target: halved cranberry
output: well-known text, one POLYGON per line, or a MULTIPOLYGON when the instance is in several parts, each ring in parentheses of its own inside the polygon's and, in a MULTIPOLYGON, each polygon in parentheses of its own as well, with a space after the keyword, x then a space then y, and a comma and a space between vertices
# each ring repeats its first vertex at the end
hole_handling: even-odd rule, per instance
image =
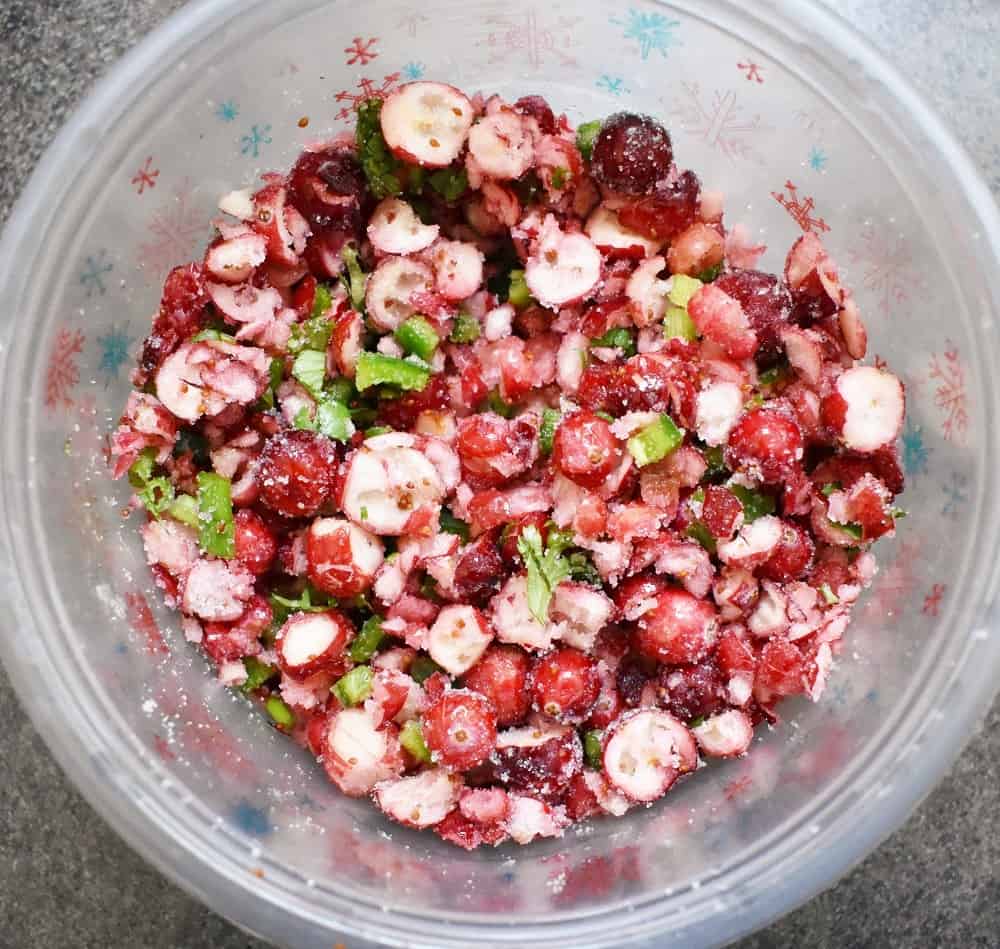
POLYGON ((803 576, 811 564, 815 550, 815 546, 809 533, 799 525, 791 522, 784 522, 781 539, 777 548, 768 560, 758 568, 757 574, 762 577, 780 582, 795 580, 803 576))
POLYGON ((297 430, 280 433, 267 441, 261 454, 258 470, 261 502, 272 510, 288 517, 305 517, 314 515, 322 506, 333 490, 337 470, 338 458, 335 444, 324 436, 312 431, 297 430))
POLYGON ((596 662, 578 650, 570 647, 564 647, 555 650, 536 660, 533 670, 533 692, 535 705, 542 712, 559 721, 568 722, 582 721, 597 699, 600 689, 596 662))
POLYGON ((535 743, 531 740, 524 743, 506 744, 496 749, 486 767, 493 781, 511 790, 521 791, 548 801, 558 800, 564 795, 572 779, 582 771, 583 760, 581 741, 574 730, 567 728, 561 733, 556 733, 550 738, 535 743))
POLYGON ((496 710, 497 724, 502 727, 516 725, 524 719, 530 710, 531 696, 527 684, 530 662, 528 655, 518 646, 503 644, 495 644, 490 646, 476 664, 464 674, 463 681, 465 687, 485 696, 491 700, 496 710))
POLYGON ((600 485, 621 461, 622 447, 605 420, 588 411, 581 411, 573 414, 563 420, 556 430, 552 455, 553 465, 567 477, 585 487, 595 488, 600 485))
POLYGON ((378 412, 378 420, 380 424, 389 426, 399 431, 412 430, 419 415, 425 411, 443 411, 450 405, 450 394, 447 380, 443 374, 433 375, 423 390, 406 393, 398 399, 380 400, 378 412))
POLYGON ((782 326, 790 321, 793 308, 792 296, 786 284, 776 276, 755 270, 739 270, 721 275, 715 282, 716 286, 739 302, 758 338, 759 344, 758 353, 772 354, 781 350, 780 333, 782 326))
POLYGON ((758 474, 765 483, 778 483, 803 455, 803 439, 798 426, 792 418, 777 409, 761 408, 743 415, 730 433, 726 449, 726 457, 730 466, 758 474))
POLYGON ((491 411, 463 418, 459 423, 456 448, 466 473, 473 476, 476 486, 499 486, 527 470, 531 462, 532 449, 536 439, 536 429, 524 419, 507 420, 491 411))
POLYGON ((620 223, 625 227, 655 240, 668 241, 697 221, 700 201, 700 182, 696 174, 689 170, 684 172, 669 186, 657 188, 655 193, 622 207, 618 213, 620 223))
POLYGON ((423 714, 423 733, 427 745, 438 762, 449 768, 464 770, 476 767, 489 757, 496 745, 497 729, 496 713, 492 702, 480 693, 467 690, 453 690, 444 692, 423 714))
POLYGON ((667 178, 673 159, 671 139, 666 129, 652 117, 623 112, 612 115, 605 120, 594 143, 591 161, 591 170, 595 179, 614 191, 631 195, 640 195, 652 191, 656 183, 667 178))

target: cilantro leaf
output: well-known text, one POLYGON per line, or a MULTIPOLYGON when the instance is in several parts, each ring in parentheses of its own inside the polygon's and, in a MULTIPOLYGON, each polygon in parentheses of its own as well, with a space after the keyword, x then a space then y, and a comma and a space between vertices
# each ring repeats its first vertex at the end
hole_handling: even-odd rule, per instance
POLYGON ((362 102, 357 108, 356 139, 357 155, 373 195, 377 199, 400 195, 403 189, 401 177, 402 163, 391 154, 382 133, 380 119, 382 104, 380 99, 374 98, 362 102))
POLYGON ((341 275, 341 280, 348 293, 353 308, 360 313, 364 311, 367 277, 360 264, 356 248, 350 244, 346 244, 341 251, 341 256, 346 266, 346 272, 341 275))
POLYGON ((468 179, 464 167, 457 170, 450 168, 444 168, 431 173, 428 178, 431 187, 447 201, 452 202, 458 199, 468 189, 468 179))
POLYGON ((554 590, 561 582, 571 576, 570 564, 562 554, 561 544, 543 550, 541 535, 537 527, 530 525, 523 530, 518 539, 517 548, 527 568, 527 594, 529 610, 540 623, 546 623, 548 619, 549 607, 554 590))

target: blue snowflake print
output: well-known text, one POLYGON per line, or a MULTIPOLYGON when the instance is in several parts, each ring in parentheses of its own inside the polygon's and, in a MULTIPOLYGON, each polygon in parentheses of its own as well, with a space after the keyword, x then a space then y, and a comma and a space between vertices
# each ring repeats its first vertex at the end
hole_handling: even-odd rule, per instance
POLYGON ((665 59, 668 55, 670 48, 681 44, 674 32, 680 25, 679 21, 671 20, 659 13, 651 13, 630 8, 627 13, 627 20, 623 21, 613 17, 609 19, 611 23, 624 27, 624 38, 638 41, 641 58, 645 61, 654 50, 659 52, 665 59))
POLYGON ((846 706, 851 695, 851 687, 849 682, 838 682, 831 687, 831 694, 833 702, 840 706, 846 706))
POLYGON ((239 114, 239 109, 237 104, 234 100, 230 99, 219 104, 215 111, 216 118, 224 122, 231 122, 235 120, 239 114))
POLYGON ((949 481, 942 486, 945 497, 945 502, 941 509, 941 514, 957 521, 961 508, 968 500, 968 476, 957 472, 952 472, 949 481))
POLYGON ((614 77, 608 74, 603 74, 596 80, 596 86, 601 89, 615 96, 620 96, 629 92, 629 90, 625 85, 625 80, 621 77, 614 77))
POLYGON ((271 124, 260 125, 254 124, 249 133, 241 137, 240 141, 241 145, 241 153, 244 155, 252 155, 253 158, 259 157, 262 145, 270 144, 273 140, 270 136, 271 124))
POLYGON ((95 292, 101 295, 105 295, 106 289, 104 282, 104 276, 113 270, 113 264, 105 261, 106 250, 102 248, 96 256, 87 256, 84 268, 79 277, 79 283, 85 287, 87 298, 91 297, 95 292))
POLYGON ((902 435, 902 460, 905 473, 910 476, 926 473, 929 451, 925 444, 921 427, 908 418, 902 435))
POLYGON ((815 171, 820 172, 825 170, 828 162, 828 157, 824 151, 816 145, 810 151, 808 161, 811 168, 815 171))
POLYGON ((422 62, 416 61, 410 61, 403 66, 401 71, 404 79, 408 81, 415 81, 420 79, 424 76, 426 68, 422 62))
POLYGON ((128 647, 126 643, 121 641, 115 645, 114 649, 116 653, 120 655, 124 655, 128 653, 128 647))
POLYGON ((127 334, 127 323, 124 328, 112 327, 109 332, 102 336, 97 337, 97 343, 101 353, 101 358, 97 371, 105 376, 106 385, 117 379, 120 367, 129 360, 129 348, 134 339, 127 334))
POLYGON ((241 800, 232 810, 232 820, 244 832, 253 836, 261 837, 270 833, 272 828, 266 813, 263 809, 254 806, 245 800, 241 800))

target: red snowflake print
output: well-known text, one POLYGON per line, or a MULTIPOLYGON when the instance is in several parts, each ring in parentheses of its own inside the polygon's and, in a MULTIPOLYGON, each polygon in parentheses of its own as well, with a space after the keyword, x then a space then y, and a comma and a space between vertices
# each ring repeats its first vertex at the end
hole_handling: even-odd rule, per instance
POLYGON ((875 354, 874 359, 874 368, 881 370, 885 370, 888 368, 888 364, 886 360, 878 354, 875 354))
POLYGON ((350 46, 344 49, 344 53, 347 54, 347 65, 353 65, 355 64, 366 65, 378 57, 379 53, 373 49, 377 41, 377 37, 372 37, 366 40, 362 37, 354 37, 350 46))
POLYGON ((937 618, 939 614, 943 598, 947 589, 946 585, 938 583, 934 583, 931 588, 930 592, 925 596, 922 611, 923 614, 937 618))
POLYGON ((786 181, 785 190, 788 194, 776 192, 771 193, 775 199, 789 214, 802 230, 804 232, 827 232, 831 229, 822 217, 814 217, 815 204, 812 197, 799 198, 797 194, 797 186, 790 181, 786 181))
POLYGON ((148 239, 139 243, 136 262, 144 269, 150 271, 150 280, 158 280, 171 268, 188 260, 199 238, 205 231, 205 215, 195 207, 189 182, 185 183, 175 190, 172 196, 152 213, 147 224, 148 239))
POLYGON ((677 104, 673 111, 682 129, 729 158, 758 159, 749 139, 763 128, 759 114, 747 117, 738 102, 736 94, 733 90, 714 90, 710 99, 703 96, 699 84, 695 82, 681 82, 682 94, 676 98, 677 104))
POLYGON ((156 183, 156 179, 160 173, 159 169, 152 168, 153 156, 148 156, 143 165, 136 173, 131 180, 132 185, 137 186, 137 194, 142 195, 146 188, 152 189, 156 183))
POLYGON ((576 44, 573 31, 583 18, 562 16, 552 18, 540 16, 536 10, 530 9, 519 15, 501 15, 485 18, 491 29, 485 40, 478 44, 487 46, 490 51, 489 63, 494 63, 525 59, 532 68, 536 69, 553 58, 562 66, 576 66, 577 61, 570 51, 576 44))
POLYGON ((946 348, 941 359, 936 354, 931 357, 928 373, 929 379, 936 383, 934 394, 934 404, 943 411, 942 434, 946 440, 964 443, 968 427, 968 400, 963 367, 958 349, 951 342, 946 342, 946 348))
POLYGON ((737 63, 737 68, 746 73, 745 78, 749 81, 755 81, 759 84, 763 84, 764 80, 760 72, 761 66, 751 61, 746 62, 741 62, 737 63))
POLYGON ((165 761, 172 761, 176 759, 176 754, 172 751, 168 742, 159 734, 154 737, 154 748, 161 759, 165 761))
POLYGON ((865 604, 863 611, 865 618, 873 621, 900 614, 910 602, 915 580, 912 566, 920 561, 920 544, 912 540, 907 540, 900 543, 893 560, 881 569, 873 584, 872 593, 865 604))
POLYGON ((45 380, 45 406, 52 411, 59 407, 70 408, 74 403, 70 393, 79 380, 80 376, 77 358, 82 351, 86 336, 79 330, 69 330, 64 328, 59 331, 52 345, 45 380))
POLYGON ((739 797, 752 786, 752 779, 750 775, 745 775, 728 783, 724 789, 724 793, 727 800, 732 801, 739 797))
POLYGON ((396 23, 396 29, 405 29, 410 38, 415 38, 419 27, 424 23, 430 22, 430 18, 418 9, 414 8, 404 8, 399 11, 399 18, 396 23))
POLYGON ((129 624, 134 631, 144 637, 147 655, 164 655, 169 654, 169 649, 146 599, 142 593, 132 592, 125 595, 128 619, 129 624))
POLYGON ((925 286, 925 280, 912 268, 912 258, 907 241, 901 236, 890 237, 886 233, 869 222, 863 229, 856 247, 849 254, 850 263, 862 267, 862 285, 877 298, 879 310, 887 316, 892 316, 893 309, 905 306, 911 297, 915 288, 919 290, 925 286))
POLYGON ((338 92, 335 97, 335 102, 346 103, 336 114, 335 118, 340 121, 350 118, 354 112, 364 101, 374 98, 384 99, 401 77, 398 71, 385 76, 381 84, 377 86, 373 80, 365 78, 360 79, 358 83, 358 92, 352 92, 345 90, 338 92))

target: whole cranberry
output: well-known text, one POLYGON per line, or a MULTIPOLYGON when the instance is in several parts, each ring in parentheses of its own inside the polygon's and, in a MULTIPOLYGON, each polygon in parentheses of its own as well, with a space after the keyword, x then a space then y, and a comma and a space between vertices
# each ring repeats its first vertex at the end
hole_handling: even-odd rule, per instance
POLYGON ((657 183, 666 179, 669 173, 673 158, 671 138, 665 128, 652 117, 622 112, 613 115, 605 120, 594 143, 591 161, 591 171, 597 181, 616 192, 629 195, 641 195, 651 192, 657 183))

